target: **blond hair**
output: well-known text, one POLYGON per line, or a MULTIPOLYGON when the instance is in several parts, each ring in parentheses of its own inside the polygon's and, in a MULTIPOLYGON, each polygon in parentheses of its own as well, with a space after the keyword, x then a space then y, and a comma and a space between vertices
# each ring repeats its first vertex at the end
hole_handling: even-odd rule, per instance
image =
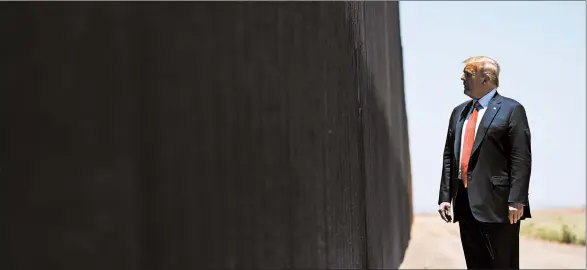
POLYGON ((493 59, 489 57, 483 56, 477 56, 471 57, 462 62, 468 65, 471 64, 478 64, 478 71, 482 73, 489 78, 490 83, 492 83, 495 88, 499 87, 499 79, 500 67, 498 63, 493 59))

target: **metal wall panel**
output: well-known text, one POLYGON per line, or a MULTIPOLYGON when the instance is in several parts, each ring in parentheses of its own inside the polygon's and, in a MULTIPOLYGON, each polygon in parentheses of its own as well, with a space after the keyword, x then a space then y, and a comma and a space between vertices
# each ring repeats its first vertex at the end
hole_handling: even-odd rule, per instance
POLYGON ((409 157, 397 2, 175 2, 124 2, 32 3, 0 3, 0 264, 0 269, 120 270, 275 268, 398 268, 407 244, 410 224, 409 157))
POLYGON ((398 2, 373 2, 365 4, 354 3, 357 15, 356 20, 360 30, 358 34, 360 47, 358 58, 363 62, 359 65, 360 78, 362 82, 361 92, 363 151, 365 163, 367 234, 369 268, 397 268, 402 260, 409 241, 412 214, 411 205, 409 144, 403 82, 403 67, 398 2))

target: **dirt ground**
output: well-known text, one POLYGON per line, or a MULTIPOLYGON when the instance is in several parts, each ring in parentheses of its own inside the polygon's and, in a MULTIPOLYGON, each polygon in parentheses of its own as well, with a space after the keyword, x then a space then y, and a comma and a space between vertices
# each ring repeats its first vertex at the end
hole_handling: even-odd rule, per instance
MULTIPOLYGON (((438 214, 414 215, 414 221, 410 243, 403 262, 399 269, 467 269, 462 251, 458 229, 458 224, 452 223, 448 224, 441 220, 438 214)), ((586 246, 567 245, 520 237, 520 269, 586 269, 586 246)))

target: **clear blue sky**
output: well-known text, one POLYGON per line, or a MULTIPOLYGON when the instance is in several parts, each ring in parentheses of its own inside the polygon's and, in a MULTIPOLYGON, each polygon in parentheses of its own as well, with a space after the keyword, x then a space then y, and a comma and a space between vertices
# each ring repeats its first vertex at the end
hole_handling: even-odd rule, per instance
POLYGON ((585 2, 437 2, 403 1, 400 5, 401 27, 404 58, 405 86, 410 139, 414 212, 436 211, 441 168, 441 161, 449 116, 455 106, 468 99, 463 93, 460 78, 463 66, 462 61, 470 56, 485 55, 497 60, 501 67, 499 92, 522 103, 527 110, 532 134, 533 166, 530 184, 530 200, 532 208, 579 206, 585 205, 586 181, 586 118, 586 53, 585 2))

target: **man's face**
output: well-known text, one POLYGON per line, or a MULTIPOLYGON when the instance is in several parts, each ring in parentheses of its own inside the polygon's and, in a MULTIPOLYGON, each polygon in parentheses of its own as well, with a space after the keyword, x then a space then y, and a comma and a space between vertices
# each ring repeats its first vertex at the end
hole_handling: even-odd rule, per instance
POLYGON ((480 98, 483 92, 484 84, 485 86, 486 81, 483 75, 479 70, 481 70, 480 63, 473 63, 468 65, 464 68, 461 80, 463 81, 464 89, 464 93, 468 96, 472 98, 480 98))

